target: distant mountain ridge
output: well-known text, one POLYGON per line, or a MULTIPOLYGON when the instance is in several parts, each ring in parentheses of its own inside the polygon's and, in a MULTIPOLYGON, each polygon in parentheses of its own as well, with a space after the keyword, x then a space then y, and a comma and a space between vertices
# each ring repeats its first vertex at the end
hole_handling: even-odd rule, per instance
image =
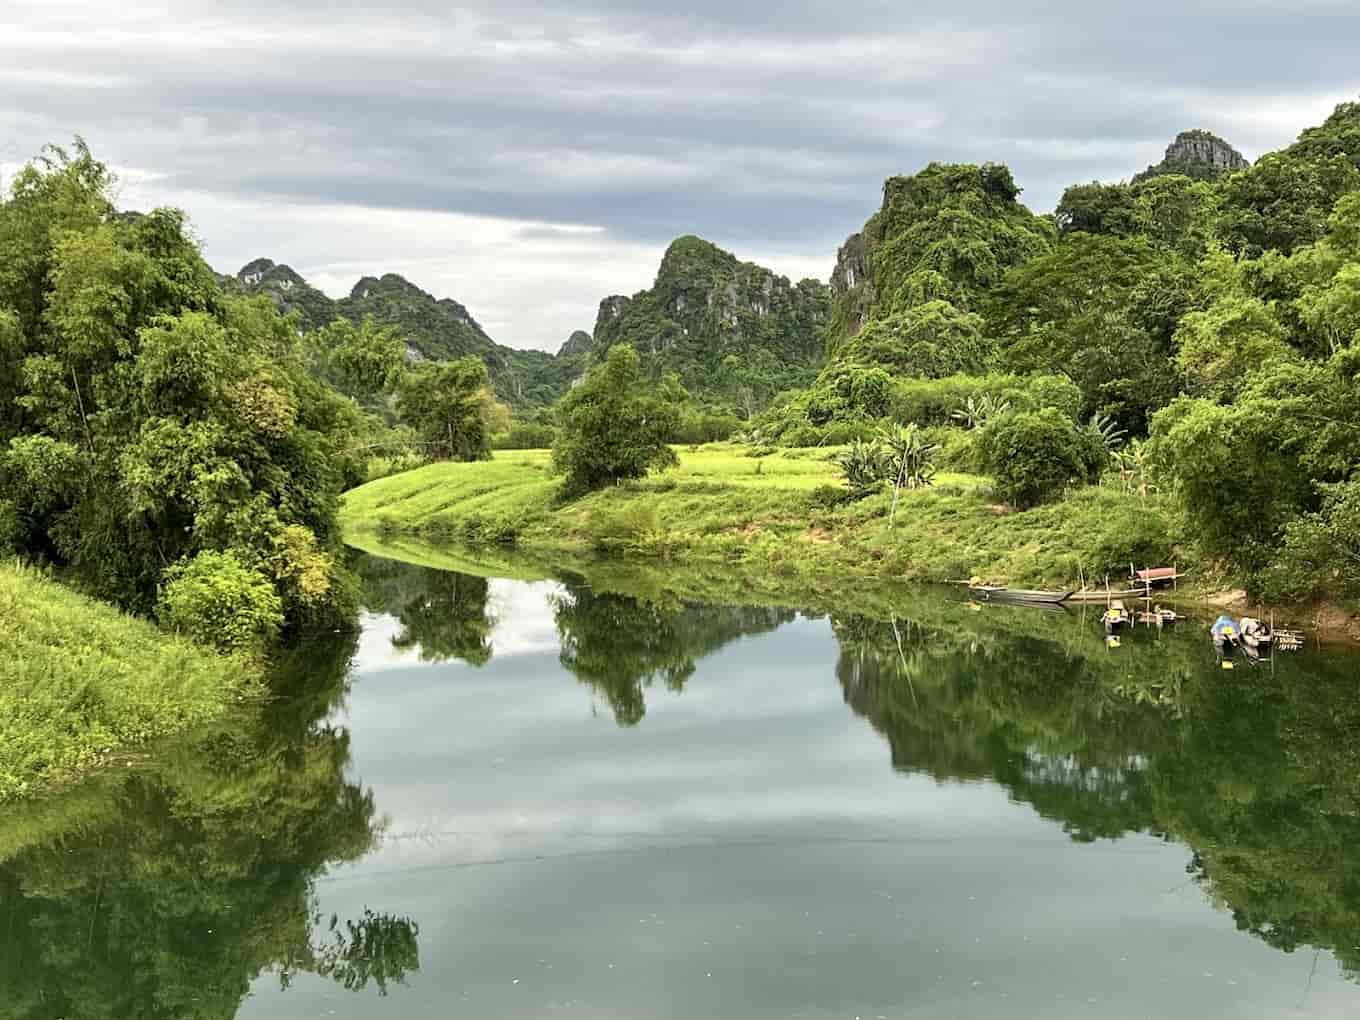
POLYGON ((284 314, 297 312, 303 329, 314 330, 340 318, 358 323, 368 316, 381 325, 395 327, 405 342, 410 360, 448 360, 474 354, 486 363, 495 394, 513 406, 522 408, 550 404, 563 394, 584 368, 583 358, 563 357, 542 351, 510 348, 494 341, 463 304, 449 298, 438 299, 396 273, 361 277, 347 297, 335 300, 314 287, 290 267, 262 257, 245 265, 235 276, 224 278, 224 285, 241 292, 267 295, 284 314))
POLYGON ((509 348, 494 341, 461 302, 448 298, 436 298, 398 274, 362 277, 344 298, 332 299, 290 267, 265 258, 255 259, 221 282, 232 291, 268 296, 283 313, 296 313, 304 330, 318 329, 340 318, 358 323, 366 317, 397 329, 412 360, 445 360, 474 354, 486 363, 496 396, 520 409, 551 405, 601 356, 617 343, 632 343, 656 374, 676 372, 695 397, 752 406, 780 389, 809 382, 823 358, 823 334, 830 312, 830 288, 816 280, 794 283, 763 267, 744 261, 703 239, 686 235, 670 244, 662 260, 654 287, 630 297, 614 296, 603 299, 594 335, 577 329, 555 353, 509 348))

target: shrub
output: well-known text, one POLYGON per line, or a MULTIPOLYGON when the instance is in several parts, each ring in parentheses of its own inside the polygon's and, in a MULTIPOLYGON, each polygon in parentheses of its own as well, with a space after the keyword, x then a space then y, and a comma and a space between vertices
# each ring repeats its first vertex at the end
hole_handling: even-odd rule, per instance
POLYGON ((258 648, 275 638, 283 622, 282 602, 269 581, 259 572, 245 567, 233 553, 206 551, 167 569, 157 605, 157 617, 166 628, 186 635, 204 644, 226 651, 258 648))
POLYGON ((1360 478, 1348 482, 1320 486, 1324 504, 1318 512, 1306 514, 1285 526, 1283 548, 1275 563, 1265 570, 1260 580, 1263 595, 1272 599, 1296 599, 1324 595, 1354 597, 1360 593, 1360 509, 1360 478))
POLYGON ((503 450, 547 449, 552 447, 557 432, 551 425, 535 423, 516 422, 505 432, 492 437, 491 443, 492 449, 503 450))
POLYGON ((954 375, 939 379, 896 379, 891 400, 891 414, 896 419, 921 425, 954 424, 958 419, 955 412, 968 407, 970 400, 975 408, 981 405, 988 407, 994 417, 1005 404, 1017 411, 1037 410, 1051 406, 1072 419, 1079 413, 1082 397, 1080 389, 1066 377, 1046 375, 1023 376, 991 374, 983 376, 954 375))
POLYGON ((780 444, 787 447, 812 447, 821 445, 825 437, 823 430, 809 424, 804 424, 793 428, 781 435, 780 444))
POLYGON ((808 494, 809 505, 814 508, 830 510, 838 508, 854 497, 845 489, 834 485, 824 484, 818 486, 808 494))
POLYGON ((875 430, 873 424, 867 421, 847 421, 835 422, 823 428, 820 443, 812 445, 841 446, 859 440, 866 440, 873 437, 875 430))
POLYGON ((861 441, 856 441, 832 460, 843 471, 852 498, 864 498, 880 487, 891 474, 891 467, 883 449, 877 442, 868 443, 861 441))
POLYGON ((943 469, 966 472, 976 472, 984 469, 978 458, 978 445, 975 441, 975 433, 960 428, 936 426, 924 430, 925 437, 939 448, 935 458, 937 464, 943 469))
POLYGON ((1019 508, 1033 507, 1059 497, 1067 485, 1075 481, 1088 481, 1097 476, 1104 459, 1104 451, 1097 448, 1088 431, 1077 427, 1072 420, 1055 408, 1007 415, 990 424, 981 434, 982 458, 988 472, 993 475, 998 498, 1019 508))

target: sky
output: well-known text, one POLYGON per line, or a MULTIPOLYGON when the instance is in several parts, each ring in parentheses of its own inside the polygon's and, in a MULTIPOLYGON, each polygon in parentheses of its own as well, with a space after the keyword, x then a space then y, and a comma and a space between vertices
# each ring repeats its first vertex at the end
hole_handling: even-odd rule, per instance
POLYGON ((585 0, 363 3, 310 0, 4 0, 0 5, 0 178, 47 145, 81 135, 119 174, 123 207, 179 206, 189 213, 210 263, 226 273, 261 255, 288 264, 335 297, 363 276, 396 271, 437 296, 461 300, 496 341, 554 350, 574 329, 592 329, 600 298, 649 286, 668 241, 692 232, 789 276, 828 278, 840 243, 878 207, 884 177, 914 172, 933 160, 1008 163, 1033 210, 1049 212, 1068 183, 1122 179, 1156 161, 1177 131, 1198 126, 1223 135, 1251 158, 1283 145, 1360 91, 1360 8, 1351 0, 1278 0, 1004 3, 999 0, 793 0, 776 5, 715 0, 585 0))

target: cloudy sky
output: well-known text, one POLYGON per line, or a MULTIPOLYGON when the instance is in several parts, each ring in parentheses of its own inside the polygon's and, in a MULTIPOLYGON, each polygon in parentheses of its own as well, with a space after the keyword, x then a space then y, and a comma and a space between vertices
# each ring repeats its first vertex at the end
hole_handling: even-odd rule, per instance
POLYGON ((174 204, 190 212, 212 264, 226 272, 261 254, 285 262, 337 297, 361 275, 397 271, 440 296, 457 297, 503 344, 554 348, 575 328, 591 328, 599 298, 647 286, 668 240, 692 231, 794 277, 828 277, 837 245, 876 208, 882 178, 940 160, 1008 162, 1033 209, 1049 211, 1068 182, 1121 178, 1155 161, 1176 131, 1199 125, 1225 135, 1250 157, 1278 147, 1360 90, 1355 0, 1144 0, 1138 4, 980 0, 795 0, 777 5, 715 0, 583 0, 365 3, 307 0, 3 0, 0 4, 0 174, 8 174, 44 144, 80 134, 120 172, 125 206, 174 204))

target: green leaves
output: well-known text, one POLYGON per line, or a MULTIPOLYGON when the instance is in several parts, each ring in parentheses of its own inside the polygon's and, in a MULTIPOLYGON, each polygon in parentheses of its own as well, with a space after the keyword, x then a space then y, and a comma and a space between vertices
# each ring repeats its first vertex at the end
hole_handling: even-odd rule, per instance
POLYGON ((1059 497, 1069 483, 1095 481, 1107 458, 1105 449, 1090 431, 1079 428, 1059 410, 1048 408, 1043 410, 1005 415, 993 421, 981 433, 981 453, 988 471, 993 475, 995 492, 998 498, 1020 509, 1036 506, 1059 497))
POLYGON ((186 635, 203 644, 228 652, 256 650, 273 639, 283 622, 282 602, 267 578, 257 571, 249 569, 232 553, 201 552, 191 559, 175 565, 165 572, 166 582, 157 601, 157 617, 166 628, 186 635))
POLYGON ((489 458, 489 431, 487 419, 493 400, 488 389, 488 374, 484 363, 476 357, 468 356, 451 362, 421 363, 402 376, 397 386, 399 419, 414 430, 427 456, 433 459, 470 461, 489 458))
MULTIPOLYGON (((56 151, 19 172, 0 212, 0 483, 14 504, 25 552, 53 557, 86 587, 124 606, 150 610, 164 569, 199 552, 237 546, 246 557, 300 527, 322 544, 318 556, 337 545, 336 506, 341 483, 354 472, 341 451, 352 445, 360 414, 351 402, 308 377, 295 332, 266 301, 224 297, 177 210, 113 215, 107 172, 79 145, 73 155, 56 151)), ((294 620, 318 608, 287 582, 275 579, 294 620)))
POLYGON ((583 381, 564 398, 557 408, 558 431, 553 450, 553 467, 566 476, 565 492, 580 494, 677 464, 677 457, 666 442, 680 424, 679 394, 661 391, 643 377, 638 355, 631 347, 617 346, 610 350, 604 363, 591 370, 583 381))

